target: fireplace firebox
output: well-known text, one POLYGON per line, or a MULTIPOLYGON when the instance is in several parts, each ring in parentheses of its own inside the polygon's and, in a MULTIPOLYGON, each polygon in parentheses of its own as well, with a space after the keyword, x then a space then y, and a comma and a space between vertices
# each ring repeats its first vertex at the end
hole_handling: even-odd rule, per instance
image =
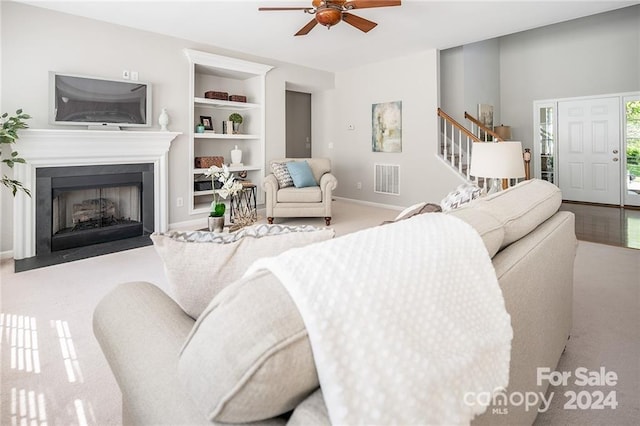
POLYGON ((36 257, 45 256, 58 252, 144 236, 151 234, 154 229, 154 171, 153 164, 123 164, 121 165, 106 165, 59 167, 46 167, 36 169, 36 257))

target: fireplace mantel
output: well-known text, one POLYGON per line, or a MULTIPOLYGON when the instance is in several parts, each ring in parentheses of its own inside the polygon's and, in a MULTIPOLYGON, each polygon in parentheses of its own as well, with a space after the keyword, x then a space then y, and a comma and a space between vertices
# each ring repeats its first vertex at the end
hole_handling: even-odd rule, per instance
MULTIPOLYGON (((165 232, 168 227, 168 154, 171 142, 182 133, 157 131, 121 131, 45 129, 26 129, 19 132, 19 140, 16 148, 22 158, 26 159, 26 164, 15 163, 13 177, 23 183, 25 187, 31 189, 35 188, 36 169, 42 167, 56 167, 107 164, 154 163, 154 221, 157 232, 165 232)), ((14 220, 13 253, 16 260, 35 256, 35 220, 36 202, 35 193, 30 197, 19 191, 14 202, 14 220)))

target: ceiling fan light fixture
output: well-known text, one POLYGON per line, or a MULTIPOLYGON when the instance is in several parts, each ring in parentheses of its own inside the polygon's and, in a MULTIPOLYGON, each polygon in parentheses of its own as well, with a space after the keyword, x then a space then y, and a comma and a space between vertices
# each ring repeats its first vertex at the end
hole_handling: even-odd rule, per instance
POLYGON ((260 11, 270 11, 301 10, 305 13, 315 15, 313 19, 297 32, 294 36, 300 36, 307 35, 317 24, 321 24, 328 29, 342 21, 366 33, 378 25, 376 23, 347 12, 358 9, 385 7, 401 5, 401 0, 311 0, 312 7, 261 7, 257 9, 260 11))
POLYGON ((327 7, 325 8, 321 8, 317 10, 315 16, 318 23, 324 26, 329 27, 335 25, 340 22, 342 18, 342 14, 341 10, 331 7, 327 7))

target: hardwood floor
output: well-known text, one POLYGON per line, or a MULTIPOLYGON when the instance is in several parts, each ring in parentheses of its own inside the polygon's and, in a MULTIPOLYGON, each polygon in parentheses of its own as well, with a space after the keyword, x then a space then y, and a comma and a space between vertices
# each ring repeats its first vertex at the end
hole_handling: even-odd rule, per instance
POLYGON ((621 208, 619 207, 584 204, 571 202, 563 202, 560 210, 570 211, 574 213, 576 217, 576 236, 580 240, 636 249, 640 249, 640 209, 621 208))

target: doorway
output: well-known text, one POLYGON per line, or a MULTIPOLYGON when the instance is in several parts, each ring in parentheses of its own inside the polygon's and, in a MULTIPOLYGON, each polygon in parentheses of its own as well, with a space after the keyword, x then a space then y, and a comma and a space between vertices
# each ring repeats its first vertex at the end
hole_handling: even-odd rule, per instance
POLYGON ((287 158, 310 158, 312 153, 311 126, 311 94, 294 91, 290 90, 286 90, 286 143, 285 141, 286 149, 285 153, 287 158))
POLYGON ((640 206, 640 95, 634 95, 632 96, 625 96, 623 100, 624 106, 624 124, 623 128, 624 136, 623 140, 624 144, 624 163, 623 174, 624 204, 632 206, 640 206))
POLYGON ((559 170, 559 184, 565 200, 616 205, 621 205, 621 161, 624 157, 621 145, 620 97, 569 100, 558 102, 558 153, 560 165, 559 170))

